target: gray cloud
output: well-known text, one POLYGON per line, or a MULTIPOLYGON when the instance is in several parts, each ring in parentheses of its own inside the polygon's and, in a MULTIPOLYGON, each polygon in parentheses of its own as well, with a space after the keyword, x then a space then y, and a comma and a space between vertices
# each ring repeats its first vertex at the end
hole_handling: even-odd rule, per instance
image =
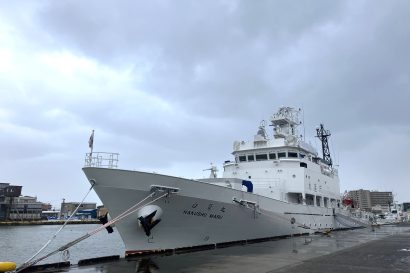
MULTIPOLYGON (((408 165, 402 151, 409 138, 409 54, 410 42, 407 11, 410 4, 406 1, 313 1, 226 1, 216 2, 168 1, 149 2, 121 1, 115 4, 92 1, 51 1, 24 3, 3 2, 0 13, 4 18, 1 22, 9 27, 8 37, 14 42, 7 46, 19 54, 16 70, 21 80, 0 76, 0 109, 9 114, 0 115, 2 147, 10 156, 13 163, 23 162, 29 171, 31 163, 40 169, 52 159, 55 170, 79 172, 79 158, 87 149, 86 142, 91 129, 96 129, 96 145, 100 148, 120 151, 123 166, 159 171, 188 176, 202 174, 201 169, 211 162, 218 163, 228 158, 234 139, 251 139, 261 119, 267 119, 279 105, 304 107, 307 136, 313 136, 315 127, 320 121, 333 131, 332 144, 341 167, 342 186, 349 189, 375 186, 388 189, 392 178, 399 188, 410 189, 406 184, 408 165), (58 63, 66 60, 64 53, 78 57, 75 67, 85 67, 81 70, 59 70, 58 63), (57 54, 42 60, 41 54, 57 54), (61 162, 69 162, 66 167, 56 167, 61 162), (51 58, 53 65, 48 67, 51 58)), ((63 180, 85 190, 87 186, 80 172, 63 180)), ((33 184, 58 178, 57 172, 51 171, 49 175, 33 180, 33 184)), ((19 169, 8 163, 10 180, 19 169)), ((67 189, 67 197, 78 198, 78 191, 67 189)), ((398 193, 401 200, 406 198, 405 193, 398 193)), ((19 180, 29 179, 19 173, 19 180)), ((34 186, 24 186, 34 193, 34 186)))

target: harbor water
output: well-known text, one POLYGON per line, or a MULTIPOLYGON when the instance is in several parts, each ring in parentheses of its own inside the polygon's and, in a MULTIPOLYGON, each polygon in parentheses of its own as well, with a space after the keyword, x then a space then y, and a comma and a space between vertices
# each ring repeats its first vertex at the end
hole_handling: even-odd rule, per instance
MULTIPOLYGON (((0 261, 12 261, 21 264, 31 257, 50 239, 61 226, 55 225, 35 225, 33 226, 0 226, 0 261)), ((78 260, 102 256, 115 255, 119 255, 123 256, 125 251, 124 245, 116 229, 113 233, 108 234, 105 229, 77 244, 69 249, 69 261, 74 264, 78 262, 78 260)), ((81 224, 79 225, 67 225, 58 235, 53 242, 37 257, 40 257, 85 234, 100 226, 96 224, 81 224)), ((56 254, 41 262, 42 263, 51 263, 65 261, 61 254, 56 254)))
MULTIPOLYGON (((118 232, 109 234, 104 230, 70 248, 70 255, 69 260, 73 266, 66 269, 70 272, 86 273, 97 272, 111 273, 124 272, 159 272, 163 273, 180 272, 279 272, 403 272, 403 268, 410 264, 408 257, 408 240, 410 236, 410 224, 394 226, 382 226, 373 229, 369 228, 331 232, 330 234, 319 234, 289 238, 204 251, 176 254, 169 256, 157 255, 129 258, 87 266, 79 266, 75 265, 79 260, 104 256, 117 255, 123 257, 125 249, 118 232), (362 271, 362 256, 370 257, 374 255, 375 259, 370 259, 366 265, 367 271, 362 271), (357 256, 361 258, 353 264, 349 262, 357 256), (384 268, 385 271, 373 271, 378 268, 384 268), (354 255, 346 260, 345 255, 354 255), (391 262, 393 258, 397 260, 395 264, 391 262), (316 266, 315 270, 310 270, 312 266, 316 266), (326 256, 334 252, 334 256, 326 256), (294 266, 302 267, 295 270, 294 266), (323 256, 328 258, 319 259, 323 256)), ((29 258, 49 240, 60 226, 0 226, 0 260, 10 260, 20 264, 29 258)), ((68 225, 44 253, 45 254, 56 249, 70 241, 79 237, 100 225, 68 225)), ((48 263, 65 261, 61 255, 57 255, 41 262, 48 263)))

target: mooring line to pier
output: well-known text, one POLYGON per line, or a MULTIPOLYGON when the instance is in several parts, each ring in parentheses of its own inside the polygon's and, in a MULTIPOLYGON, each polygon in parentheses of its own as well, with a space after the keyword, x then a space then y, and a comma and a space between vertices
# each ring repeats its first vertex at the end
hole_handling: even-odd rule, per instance
POLYGON ((31 261, 41 253, 57 236, 61 231, 61 230, 65 228, 65 227, 72 218, 76 213, 80 207, 84 202, 88 195, 91 191, 93 188, 95 184, 95 182, 92 182, 92 185, 82 200, 75 209, 74 211, 64 223, 60 228, 38 251, 30 258, 25 262, 23 263, 25 264, 29 263, 31 261))
POLYGON ((30 267, 43 260, 59 252, 62 252, 93 235, 104 229, 109 226, 121 220, 130 215, 138 210, 142 207, 153 203, 169 195, 169 191, 151 201, 143 205, 140 205, 149 198, 154 196, 157 192, 152 192, 152 193, 119 215, 105 224, 92 231, 87 233, 80 237, 51 252, 46 255, 35 260, 22 265, 15 271, 16 273, 20 272, 26 268, 30 267))

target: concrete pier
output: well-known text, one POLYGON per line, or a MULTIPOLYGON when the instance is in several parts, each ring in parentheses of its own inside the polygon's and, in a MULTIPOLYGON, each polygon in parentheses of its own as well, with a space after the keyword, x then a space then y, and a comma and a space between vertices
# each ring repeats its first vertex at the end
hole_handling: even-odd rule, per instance
POLYGON ((373 230, 369 228, 356 230, 336 231, 331 233, 289 238, 266 242, 249 244, 189 253, 138 257, 105 261, 96 259, 96 265, 88 262, 63 269, 63 271, 80 273, 95 272, 113 273, 118 272, 231 272, 328 272, 336 273, 341 272, 410 272, 410 225, 406 224, 392 226, 383 226, 373 230))
POLYGON ((334 273, 359 272, 370 272, 374 273, 383 272, 410 272, 410 231, 389 236, 379 240, 376 240, 330 254, 311 259, 305 260, 299 263, 275 270, 269 271, 284 273, 297 272, 301 273, 308 272, 330 272, 334 273))

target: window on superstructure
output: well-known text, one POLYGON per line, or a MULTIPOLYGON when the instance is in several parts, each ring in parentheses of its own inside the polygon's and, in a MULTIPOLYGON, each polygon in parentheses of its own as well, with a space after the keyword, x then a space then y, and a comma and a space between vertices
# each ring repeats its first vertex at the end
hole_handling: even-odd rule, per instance
POLYGON ((269 159, 268 158, 268 155, 266 154, 256 154, 256 161, 260 161, 269 159))
POLYGON ((305 158, 305 156, 307 155, 303 154, 298 155, 301 157, 299 158, 305 158))
POLYGON ((279 152, 278 154, 278 158, 286 158, 286 152, 279 152))
POLYGON ((248 155, 247 157, 248 161, 254 161, 255 160, 254 155, 248 155))
POLYGON ((243 156, 239 156, 239 161, 241 162, 245 162, 246 161, 246 157, 244 154, 243 156))
POLYGON ((272 160, 276 159, 276 153, 269 153, 269 159, 271 160, 274 159, 272 160))
POLYGON ((288 152, 288 157, 291 158, 298 158, 298 153, 294 152, 288 152))

